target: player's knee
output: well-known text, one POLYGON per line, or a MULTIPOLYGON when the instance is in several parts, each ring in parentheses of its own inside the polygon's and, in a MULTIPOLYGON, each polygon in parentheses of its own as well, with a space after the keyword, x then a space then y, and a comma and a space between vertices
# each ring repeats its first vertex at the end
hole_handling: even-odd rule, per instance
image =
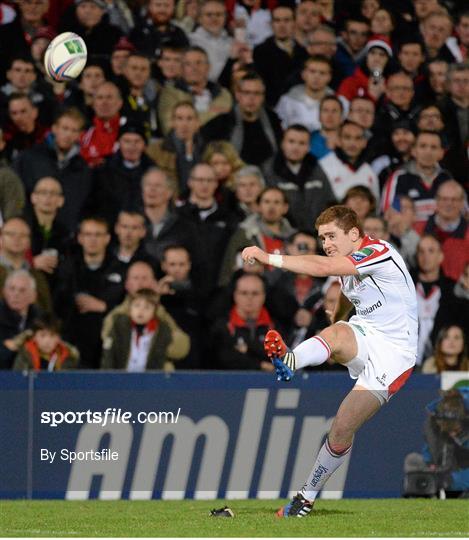
POLYGON ((319 335, 327 342, 333 353, 339 353, 343 350, 347 343, 349 343, 352 338, 349 334, 349 330, 353 333, 348 327, 347 325, 337 323, 328 327, 321 331, 319 335))

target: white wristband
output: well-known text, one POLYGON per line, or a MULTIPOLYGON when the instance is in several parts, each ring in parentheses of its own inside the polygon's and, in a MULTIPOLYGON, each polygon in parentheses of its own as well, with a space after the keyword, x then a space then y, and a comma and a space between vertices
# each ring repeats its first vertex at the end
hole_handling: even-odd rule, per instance
POLYGON ((269 265, 272 266, 279 268, 282 268, 283 266, 283 257, 282 255, 274 254, 269 254, 269 265))

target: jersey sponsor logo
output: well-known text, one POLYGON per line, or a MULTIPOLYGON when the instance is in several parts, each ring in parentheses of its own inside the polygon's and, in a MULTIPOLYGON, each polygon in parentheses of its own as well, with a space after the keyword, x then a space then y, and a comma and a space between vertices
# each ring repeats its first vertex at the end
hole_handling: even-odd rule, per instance
POLYGON ((359 262, 365 258, 373 254, 374 253, 374 249, 367 247, 366 247, 354 253, 353 252, 351 256, 355 261, 359 262))
POLYGON ((362 309, 356 309, 357 314, 362 315, 367 315, 373 312, 377 309, 381 307, 382 307, 382 302, 379 300, 378 302, 369 307, 366 307, 362 309))

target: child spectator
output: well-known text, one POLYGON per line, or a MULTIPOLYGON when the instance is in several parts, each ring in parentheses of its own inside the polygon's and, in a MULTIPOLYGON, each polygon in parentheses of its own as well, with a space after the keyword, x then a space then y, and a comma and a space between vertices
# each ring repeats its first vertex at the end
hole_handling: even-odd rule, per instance
POLYGON ((188 347, 179 347, 170 359, 167 349, 172 345, 173 339, 172 331, 168 324, 156 317, 156 310, 159 304, 159 297, 152 289, 141 289, 130 299, 129 314, 120 314, 116 316, 109 336, 104 343, 101 369, 122 369, 129 372, 142 372, 148 370, 163 369, 168 372, 174 369, 173 360, 179 360, 188 354, 188 347))
POLYGON ((32 336, 28 338, 20 348, 15 360, 13 367, 14 370, 43 371, 58 371, 72 369, 77 366, 79 359, 79 353, 76 348, 61 339, 58 320, 53 315, 45 315, 33 321, 32 328, 32 336))

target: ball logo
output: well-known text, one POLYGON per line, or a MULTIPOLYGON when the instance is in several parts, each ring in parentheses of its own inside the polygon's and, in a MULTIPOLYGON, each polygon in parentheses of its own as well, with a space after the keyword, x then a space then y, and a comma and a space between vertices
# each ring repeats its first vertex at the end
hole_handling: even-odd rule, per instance
POLYGON ((78 54, 83 53, 85 52, 80 42, 80 40, 72 40, 64 43, 65 46, 70 54, 78 54))

